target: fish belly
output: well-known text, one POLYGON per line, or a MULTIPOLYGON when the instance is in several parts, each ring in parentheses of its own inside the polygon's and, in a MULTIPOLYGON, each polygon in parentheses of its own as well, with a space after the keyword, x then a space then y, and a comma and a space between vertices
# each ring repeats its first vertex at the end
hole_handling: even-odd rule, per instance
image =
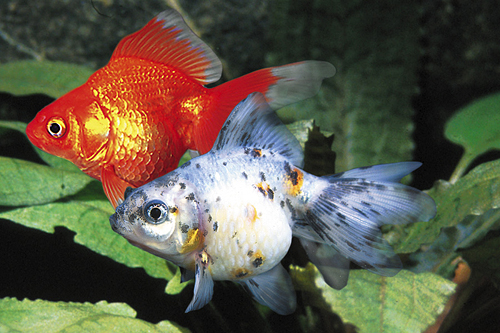
POLYGON ((265 272, 279 264, 291 245, 292 234, 285 211, 275 202, 264 196, 256 189, 252 187, 245 190, 234 186, 220 193, 209 208, 209 221, 206 227, 207 233, 205 239, 206 250, 211 258, 210 270, 213 280, 234 280, 245 279, 265 272))

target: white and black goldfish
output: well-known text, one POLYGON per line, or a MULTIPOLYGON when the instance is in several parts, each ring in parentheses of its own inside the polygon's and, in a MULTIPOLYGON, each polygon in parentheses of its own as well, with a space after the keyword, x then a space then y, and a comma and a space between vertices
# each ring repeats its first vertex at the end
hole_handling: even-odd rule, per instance
POLYGON ((435 203, 427 194, 397 182, 422 164, 415 162, 405 162, 360 168, 329 176, 317 177, 299 169, 303 164, 303 152, 298 142, 268 105, 261 94, 255 92, 235 107, 223 126, 213 147, 208 153, 193 159, 170 173, 136 189, 127 190, 124 201, 110 218, 111 227, 135 246, 172 262, 181 267, 184 280, 195 277, 194 296, 186 311, 200 309, 212 299, 214 280, 228 280, 239 282, 260 303, 283 315, 293 313, 297 304, 291 278, 280 263, 290 247, 292 236, 299 237, 311 261, 316 264, 328 284, 338 290, 347 284, 350 261, 377 274, 393 276, 401 269, 401 261, 381 235, 379 227, 384 224, 403 224, 432 219, 436 211, 435 203))

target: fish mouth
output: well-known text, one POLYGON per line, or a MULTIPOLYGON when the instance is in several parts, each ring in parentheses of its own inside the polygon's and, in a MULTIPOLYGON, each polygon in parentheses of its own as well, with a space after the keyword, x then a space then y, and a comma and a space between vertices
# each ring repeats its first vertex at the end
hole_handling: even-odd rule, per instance
POLYGON ((109 220, 112 230, 122 236, 126 236, 127 232, 127 231, 131 231, 127 228, 126 228, 123 222, 123 219, 118 216, 116 212, 110 216, 109 220))

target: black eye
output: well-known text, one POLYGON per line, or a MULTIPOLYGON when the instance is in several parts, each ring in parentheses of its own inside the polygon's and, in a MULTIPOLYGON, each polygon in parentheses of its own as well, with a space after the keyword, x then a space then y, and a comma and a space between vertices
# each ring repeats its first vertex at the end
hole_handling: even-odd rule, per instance
POLYGON ((59 138, 63 136, 66 132, 66 124, 64 120, 62 118, 58 117, 53 117, 48 121, 47 126, 47 130, 50 135, 55 138, 59 138))
POLYGON ((146 218, 147 221, 154 224, 159 224, 163 223, 167 220, 168 214, 168 206, 166 205, 162 202, 158 200, 154 200, 149 202, 144 206, 144 214, 146 218))

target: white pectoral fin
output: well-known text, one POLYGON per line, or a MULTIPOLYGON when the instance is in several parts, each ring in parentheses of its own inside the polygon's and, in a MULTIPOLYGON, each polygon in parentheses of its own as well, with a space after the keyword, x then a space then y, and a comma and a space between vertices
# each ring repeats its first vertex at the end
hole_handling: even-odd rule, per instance
POLYGON ((241 281, 245 288, 253 297, 256 301, 268 307, 275 312, 281 315, 287 315, 293 313, 296 307, 296 296, 290 276, 280 263, 272 269, 266 272, 244 281, 241 281))
POLYGON ((210 272, 208 268, 209 264, 208 256, 203 252, 200 257, 196 262, 195 271, 195 278, 194 295, 192 300, 185 312, 188 312, 199 309, 206 305, 212 298, 213 294, 213 287, 214 283, 210 272))
POLYGON ((333 288, 339 290, 345 287, 348 281, 349 273, 350 260, 341 254, 331 246, 324 243, 320 243, 301 238, 300 241, 310 260, 318 269, 322 275, 326 283, 333 288))

